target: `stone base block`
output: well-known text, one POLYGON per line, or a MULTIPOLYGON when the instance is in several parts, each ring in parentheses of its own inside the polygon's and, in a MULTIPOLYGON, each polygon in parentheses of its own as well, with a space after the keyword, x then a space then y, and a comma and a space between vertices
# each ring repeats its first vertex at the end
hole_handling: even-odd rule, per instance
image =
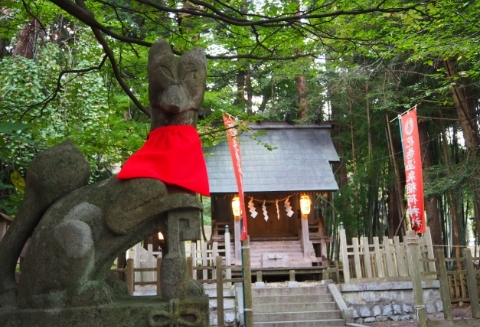
POLYGON ((87 307, 44 309, 0 309, 0 326, 7 327, 90 327, 94 326, 111 327, 127 326, 144 327, 176 326, 209 327, 209 301, 208 296, 190 297, 184 300, 174 300, 167 302, 156 296, 154 297, 133 297, 106 305, 87 307))

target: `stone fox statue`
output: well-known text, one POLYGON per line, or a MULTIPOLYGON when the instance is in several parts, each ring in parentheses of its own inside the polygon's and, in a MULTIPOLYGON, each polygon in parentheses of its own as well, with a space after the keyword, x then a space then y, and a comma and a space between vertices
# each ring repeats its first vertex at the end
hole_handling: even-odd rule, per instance
MULTIPOLYGON (((161 287, 162 297, 166 300, 185 298, 188 294, 203 295, 203 286, 188 278, 183 247, 180 241, 199 238, 201 205, 194 193, 183 186, 166 183, 154 178, 112 179, 89 185, 89 163, 71 141, 66 141, 39 154, 28 167, 25 198, 14 221, 0 244, 0 307, 37 308, 62 308, 106 304, 126 294, 126 288, 122 282, 106 278, 115 258, 132 246, 146 237, 161 230, 166 236, 167 244, 161 269, 162 283, 161 287), (23 246, 31 234, 32 238, 23 265, 19 285, 15 281, 15 265, 23 246)), ((164 126, 181 125, 196 126, 197 113, 202 104, 206 77, 206 60, 202 50, 194 49, 179 57, 174 56, 169 45, 164 41, 157 41, 150 49, 148 67, 150 108, 152 131, 164 126)), ((178 166, 178 174, 182 174, 182 167, 178 166)))

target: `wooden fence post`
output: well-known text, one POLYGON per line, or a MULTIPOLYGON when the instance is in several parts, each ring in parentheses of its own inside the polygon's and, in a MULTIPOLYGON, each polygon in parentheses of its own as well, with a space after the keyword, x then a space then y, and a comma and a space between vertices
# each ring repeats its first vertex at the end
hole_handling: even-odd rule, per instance
POLYGON ((222 257, 217 255, 216 259, 217 291, 217 326, 220 327, 224 327, 224 313, 223 284, 222 257))
POLYGON ((261 270, 258 270, 256 273, 256 281, 259 282, 263 282, 263 275, 261 270))
POLYGON ((421 278, 419 268, 419 263, 418 250, 419 244, 415 233, 412 229, 407 231, 406 239, 408 259, 410 268, 410 274, 412 281, 413 293, 414 297, 416 314, 417 318, 417 327, 426 327, 426 309, 424 303, 423 296, 423 292, 421 278))
MULTIPOLYGON (((216 260, 215 262, 217 255, 218 257, 218 242, 213 242, 212 253, 211 258, 212 262, 212 266, 216 266, 216 260)), ((216 279, 216 270, 212 270, 212 279, 216 279)))
MULTIPOLYGON (((230 265, 231 267, 231 252, 230 235, 229 228, 227 224, 225 227, 225 253, 226 273, 226 279, 229 280, 232 278, 231 270, 230 265)), ((231 282, 227 282, 227 287, 229 287, 233 284, 231 282)))
POLYGON ((355 275, 356 275, 355 278, 362 278, 362 272, 360 258, 359 249, 359 245, 358 238, 354 237, 353 239, 352 237, 352 242, 354 257, 355 275))
POLYGON ((467 284, 472 314, 472 317, 476 319, 480 318, 480 314, 479 299, 476 278, 476 273, 474 268, 473 263, 471 252, 469 248, 464 248, 464 253, 467 275, 467 284))
POLYGON ((350 281, 350 271, 348 257, 348 250, 347 245, 346 234, 345 229, 340 229, 340 243, 342 256, 343 266, 344 283, 349 283, 350 281))
POLYGON ((405 247, 401 244, 398 236, 394 236, 393 240, 395 249, 396 261, 396 266, 398 270, 398 276, 405 277, 409 276, 408 275, 407 267, 405 263, 405 250, 404 252, 405 247))
POLYGON ((436 253, 438 261, 438 268, 440 284, 440 293, 441 299, 443 303, 443 312, 445 320, 453 320, 453 312, 451 303, 451 299, 450 295, 448 278, 444 253, 442 248, 436 250, 436 253))
POLYGON ((127 258, 127 264, 126 271, 127 269, 126 277, 126 281, 128 293, 129 296, 133 296, 134 290, 135 275, 134 272, 134 260, 133 258, 129 258, 128 260, 127 258))
MULTIPOLYGON (((191 244, 191 257, 193 258, 192 261, 192 271, 194 266, 195 267, 198 264, 196 263, 197 259, 197 243, 196 241, 192 241, 191 244)), ((196 280, 197 280, 197 276, 196 269, 193 274, 193 279, 196 280)))
POLYGON ((379 239, 378 237, 373 237, 374 247, 375 259, 377 271, 377 277, 385 277, 384 271, 384 267, 383 260, 382 261, 383 256, 380 250, 379 239))
POLYGON ((161 256, 160 258, 159 256, 157 259, 157 280, 156 278, 157 286, 157 296, 161 296, 161 275, 160 271, 162 260, 161 256))
MULTIPOLYGON (((431 236, 430 228, 428 226, 426 229, 426 232, 423 237, 424 237, 427 248, 427 258, 430 259, 434 259, 434 255, 433 244, 431 236)), ((435 261, 428 261, 429 271, 436 271, 436 268, 435 261)))
POLYGON ((194 273, 193 266, 193 258, 190 256, 186 258, 187 268, 187 273, 190 278, 193 278, 193 271, 194 273))
POLYGON ((394 266, 392 253, 389 240, 387 236, 383 236, 383 243, 387 268, 387 272, 386 277, 397 277, 396 270, 394 266))
MULTIPOLYGON (((202 263, 203 267, 208 266, 209 266, 208 259, 207 249, 207 245, 206 243, 202 243, 202 263)), ((207 269, 203 269, 202 274, 203 280, 209 279, 208 278, 208 271, 207 269)))
POLYGON ((336 280, 337 283, 341 283, 340 276, 340 270, 339 265, 337 260, 335 260, 334 263, 335 268, 336 280))
POLYGON ((363 237, 363 248, 364 258, 366 277, 368 278, 373 278, 371 261, 370 251, 370 247, 368 237, 363 237))

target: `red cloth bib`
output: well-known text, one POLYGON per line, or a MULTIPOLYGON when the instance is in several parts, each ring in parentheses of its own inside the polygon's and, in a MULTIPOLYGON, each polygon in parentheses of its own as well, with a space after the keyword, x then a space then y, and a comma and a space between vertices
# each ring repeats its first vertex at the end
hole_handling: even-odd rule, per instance
POLYGON ((201 141, 196 130, 193 126, 185 125, 173 125, 157 128, 150 132, 147 140, 143 146, 126 161, 116 179, 122 179, 145 178, 155 178, 169 184, 173 184, 206 196, 210 196, 208 178, 206 166, 202 150, 201 141))

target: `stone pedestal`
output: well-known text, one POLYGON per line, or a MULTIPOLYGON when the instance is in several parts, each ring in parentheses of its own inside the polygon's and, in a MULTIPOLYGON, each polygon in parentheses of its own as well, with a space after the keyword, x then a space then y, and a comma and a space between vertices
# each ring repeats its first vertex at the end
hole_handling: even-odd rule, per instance
POLYGON ((209 306, 208 295, 196 297, 190 297, 184 300, 172 300, 167 302, 158 297, 132 297, 106 305, 58 309, 0 309, 0 326, 9 327, 27 327, 31 326, 42 327, 90 327, 94 326, 115 327, 123 326, 150 327, 162 326, 167 327, 174 326, 209 327, 209 306))

